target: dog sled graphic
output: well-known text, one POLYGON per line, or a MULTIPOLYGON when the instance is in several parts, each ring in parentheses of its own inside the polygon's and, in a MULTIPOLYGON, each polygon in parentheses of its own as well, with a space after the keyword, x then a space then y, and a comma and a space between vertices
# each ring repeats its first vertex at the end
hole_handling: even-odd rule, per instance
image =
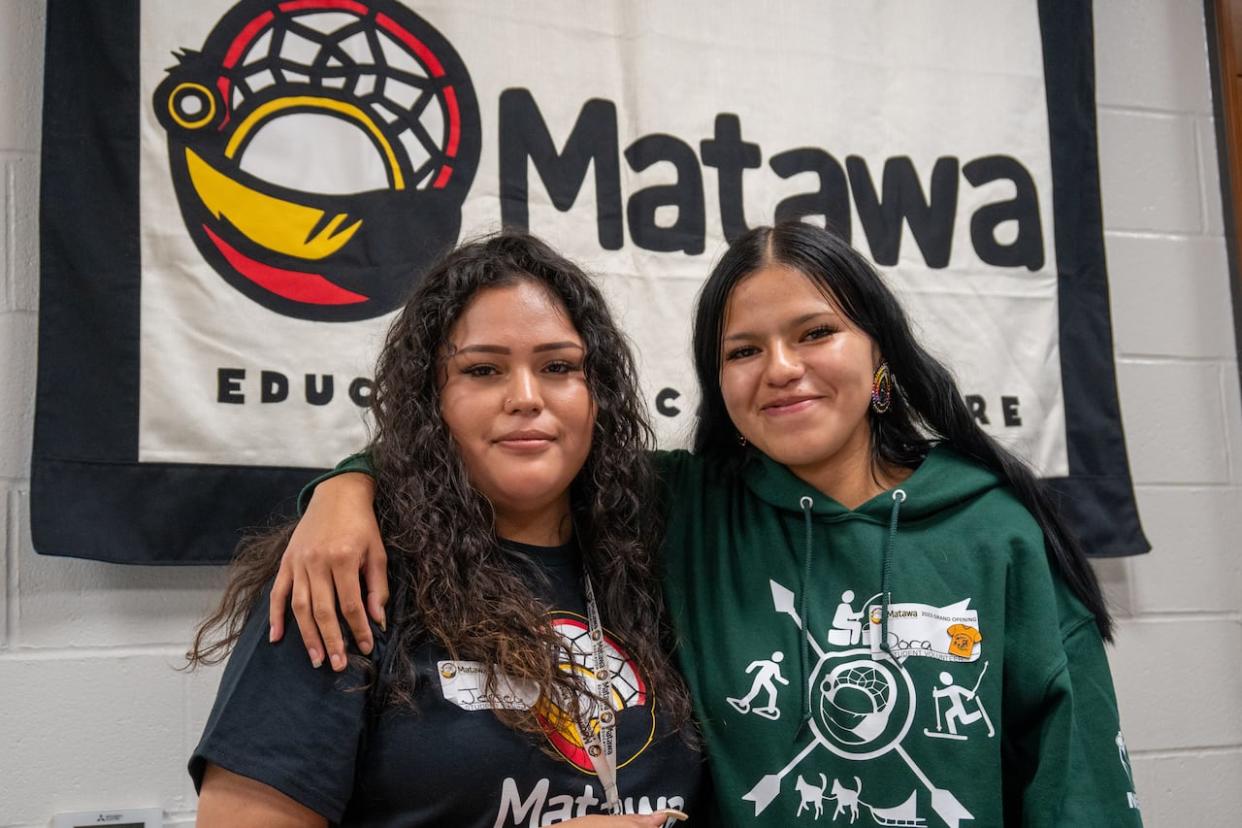
POLYGON ((917 802, 917 791, 912 791, 906 801, 897 806, 885 808, 875 806, 861 799, 862 783, 858 776, 854 777, 855 787, 851 789, 837 779, 833 780, 830 792, 825 793, 828 789, 827 777, 820 772, 820 786, 814 786, 799 775, 795 786, 801 800, 795 816, 800 816, 805 811, 811 812, 817 821, 823 813, 823 802, 835 802, 832 819, 835 823, 838 816, 847 816, 849 824, 854 824, 860 816, 860 805, 869 811, 875 824, 892 828, 925 828, 927 821, 918 815, 917 802))
POLYGON ((888 808, 878 808, 862 802, 870 811, 877 825, 904 828, 921 828, 927 825, 927 820, 917 815, 917 798, 915 790, 911 792, 907 800, 899 806, 888 808))
MULTIPOLYGON (((956 828, 975 818, 950 790, 937 786, 902 745, 915 721, 916 687, 898 660, 887 653, 873 653, 868 646, 834 651, 826 650, 799 617, 795 593, 774 581, 770 581, 774 612, 788 616, 806 637, 810 649, 817 659, 808 680, 812 713, 807 723, 812 739, 778 771, 763 775, 741 799, 753 803, 757 817, 781 794, 784 780, 813 753, 821 749, 851 761, 865 761, 890 753, 899 757, 930 795, 930 809, 950 828, 956 828)), ((914 793, 904 803, 891 808, 877 808, 861 801, 861 780, 851 789, 835 780, 830 794, 823 774, 817 787, 798 774, 795 788, 801 800, 796 817, 809 810, 818 821, 825 800, 835 802, 833 821, 843 814, 852 825, 858 818, 861 805, 867 808, 878 825, 918 828, 928 823, 917 812, 917 799, 914 793)))

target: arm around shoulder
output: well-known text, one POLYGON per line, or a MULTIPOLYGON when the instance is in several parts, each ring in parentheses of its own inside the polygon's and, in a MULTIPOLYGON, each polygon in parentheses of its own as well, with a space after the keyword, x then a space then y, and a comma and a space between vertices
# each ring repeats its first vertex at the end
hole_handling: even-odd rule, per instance
POLYGON ((361 651, 369 654, 372 644, 367 617, 386 627, 385 605, 388 599, 387 558, 373 508, 375 488, 369 456, 361 453, 345 459, 333 471, 306 486, 298 501, 303 514, 284 554, 272 592, 269 613, 273 642, 283 638, 285 607, 291 604, 309 658, 317 666, 327 659, 335 671, 344 669, 346 658, 345 640, 338 619, 338 606, 361 651))
POLYGON ((374 478, 374 470, 369 453, 365 452, 360 452, 349 456, 338 462, 334 468, 318 476, 305 485, 299 493, 297 505, 299 515, 304 514, 315 492, 319 485, 340 476, 354 473, 374 478))

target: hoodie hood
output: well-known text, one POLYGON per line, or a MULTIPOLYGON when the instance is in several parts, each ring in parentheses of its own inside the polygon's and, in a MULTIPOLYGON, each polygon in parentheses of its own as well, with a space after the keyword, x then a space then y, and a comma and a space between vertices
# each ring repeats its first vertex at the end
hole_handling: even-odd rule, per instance
MULTIPOLYGON (((923 520, 977 498, 1003 485, 993 472, 970 460, 944 444, 938 444, 931 449, 923 463, 903 482, 895 488, 905 492, 906 498, 901 507, 901 521, 907 523, 923 520)), ((799 478, 785 466, 756 451, 756 457, 744 470, 746 485, 759 498, 780 510, 800 515, 804 511, 803 497, 811 499, 810 513, 818 521, 860 520, 882 525, 890 523, 893 500, 891 491, 882 492, 852 511, 799 478)))

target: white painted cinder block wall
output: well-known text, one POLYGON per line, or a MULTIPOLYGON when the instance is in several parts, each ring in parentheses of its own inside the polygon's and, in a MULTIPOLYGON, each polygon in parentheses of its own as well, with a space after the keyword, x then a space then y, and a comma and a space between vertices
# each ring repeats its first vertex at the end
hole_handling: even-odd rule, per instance
MULTIPOLYGON (((1242 413, 1218 178, 1202 4, 1196 0, 1102 0, 1096 3, 1096 42, 1102 183, 1120 392, 1141 514, 1155 551, 1144 558, 1103 562, 1098 566, 1121 621, 1113 666, 1147 825, 1242 825, 1242 558, 1236 547, 1242 530, 1242 413)), ((175 671, 191 628, 219 594, 223 572, 212 568, 164 569, 124 567, 33 555, 28 532, 29 458, 34 390, 37 307, 37 207, 44 3, 40 0, 0 0, 0 263, 0 679, 0 827, 43 826, 54 812, 113 807, 163 807, 171 824, 191 823, 196 799, 183 767, 213 697, 217 673, 190 675, 175 671)))
POLYGON ((1101 0, 1096 3, 1096 61, 1102 190, 1120 397, 1141 516, 1154 549, 1149 556, 1101 565, 1120 618, 1118 642, 1111 658, 1147 825, 1242 826, 1242 560, 1237 543, 1242 534, 1242 420, 1202 4, 1199 0, 1101 0))

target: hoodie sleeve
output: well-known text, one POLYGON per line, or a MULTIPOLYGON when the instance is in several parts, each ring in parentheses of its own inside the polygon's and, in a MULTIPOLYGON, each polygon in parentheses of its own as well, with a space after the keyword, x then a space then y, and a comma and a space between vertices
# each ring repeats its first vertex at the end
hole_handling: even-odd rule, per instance
POLYGON ((1062 629, 1063 657, 1048 676, 1040 704, 1013 742, 1020 760, 1028 767, 1020 797, 1023 826, 1055 826, 1130 827, 1143 825, 1133 782, 1130 761, 1122 734, 1112 680, 1104 647, 1092 615, 1079 616, 1062 629))
POLYGON ((374 476, 374 471, 369 453, 359 452, 343 459, 332 469, 320 475, 305 485, 299 493, 297 504, 298 516, 304 514, 316 487, 321 483, 338 475, 345 473, 356 472, 374 476))

